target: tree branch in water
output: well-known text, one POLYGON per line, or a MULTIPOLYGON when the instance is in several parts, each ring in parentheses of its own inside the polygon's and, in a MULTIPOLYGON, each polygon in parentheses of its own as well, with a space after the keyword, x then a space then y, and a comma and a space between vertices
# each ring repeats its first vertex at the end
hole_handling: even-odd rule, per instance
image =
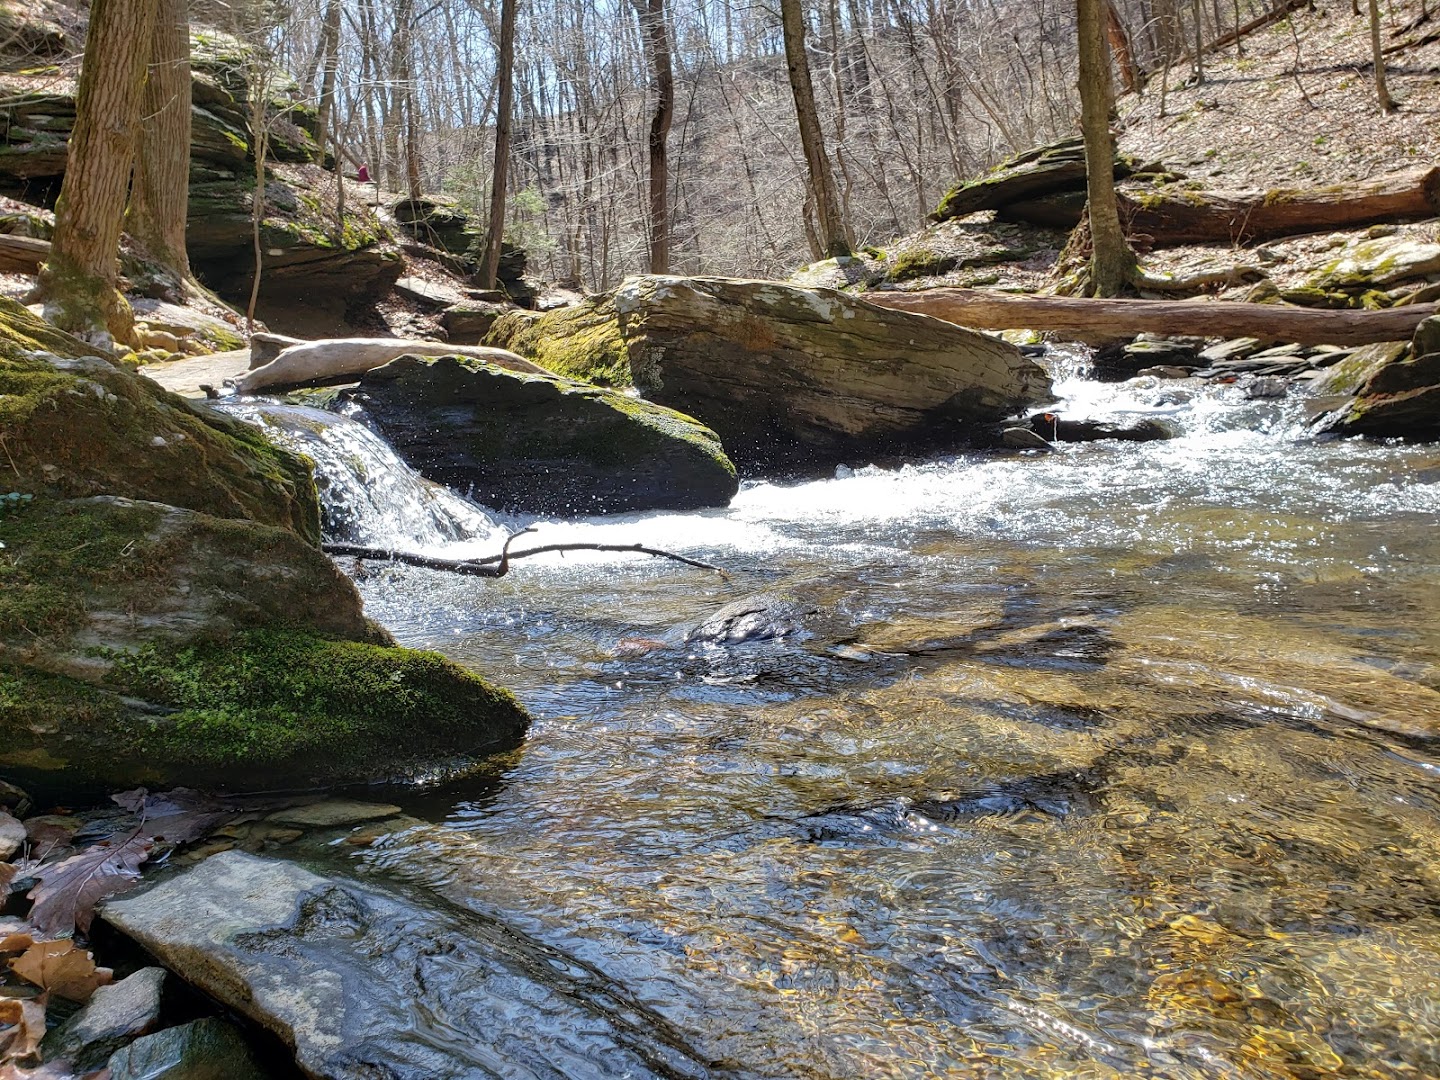
POLYGON ((509 547, 516 538, 537 531, 531 527, 510 535, 506 540, 500 555, 470 560, 452 560, 397 550, 344 543, 324 543, 321 548, 328 554, 363 559, 390 561, 477 577, 498 578, 508 575, 511 560, 552 552, 591 551, 633 553, 666 559, 717 573, 728 582, 729 575, 719 567, 670 552, 638 544, 628 545, 613 544, 571 543, 544 545, 512 552, 509 547))

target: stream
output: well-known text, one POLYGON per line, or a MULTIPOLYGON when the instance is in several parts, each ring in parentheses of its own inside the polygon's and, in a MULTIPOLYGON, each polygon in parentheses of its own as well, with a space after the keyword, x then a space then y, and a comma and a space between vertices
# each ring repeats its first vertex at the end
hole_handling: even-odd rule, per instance
POLYGON ((528 1043, 474 1076, 539 1076, 546 1043, 592 1044, 595 1075, 804 1077, 1435 1077, 1440 1064, 1440 448, 1309 439, 1300 399, 1247 401, 1238 386, 1087 380, 1084 353, 1058 349, 1048 358, 1069 415, 1098 418, 1162 416, 1182 431, 1169 442, 1064 444, 1054 454, 967 453, 911 463, 852 461, 819 481, 748 481, 729 509, 568 520, 504 519, 409 474, 359 422, 286 406, 232 405, 317 458, 333 537, 455 555, 496 553, 507 530, 535 524, 535 542, 645 543, 726 567, 732 579, 658 560, 592 552, 524 560, 498 581, 367 562, 357 577, 369 613, 409 646, 437 649, 512 689, 536 717, 524 746, 467 776, 382 794, 409 816, 366 848, 332 847, 332 866, 436 908, 468 912, 595 974, 627 1016, 696 1065, 603 1067, 606 1033, 551 1030, 570 1014, 535 1008, 528 1043), (782 635, 728 643, 686 633, 728 603, 762 593, 782 635))

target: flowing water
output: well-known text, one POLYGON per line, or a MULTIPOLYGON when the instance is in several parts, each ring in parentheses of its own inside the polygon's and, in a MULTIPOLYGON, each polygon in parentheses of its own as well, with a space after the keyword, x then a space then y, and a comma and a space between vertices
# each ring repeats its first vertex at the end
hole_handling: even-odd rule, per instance
MULTIPOLYGON (((1297 402, 1247 402, 1238 388, 1088 383, 1074 368, 1059 372, 1074 415, 1163 415, 1183 432, 1171 442, 1070 444, 1053 454, 965 454, 915 464, 852 462, 829 480, 748 483, 727 510, 538 523, 537 543, 580 540, 660 546, 727 567, 731 580, 671 563, 603 554, 525 560, 499 581, 368 564, 361 585, 369 611, 408 645, 436 648, 512 687, 537 718, 524 746, 467 779, 409 797, 410 823, 346 859, 350 870, 493 920, 591 970, 712 1074, 778 1077, 1440 1077, 1440 450, 1306 438, 1297 402), (686 633, 730 601, 765 593, 785 635, 725 644, 686 633)), ((410 521, 391 495, 367 524, 393 544, 489 554, 515 525, 420 485, 443 503, 448 532, 427 512, 410 521)))

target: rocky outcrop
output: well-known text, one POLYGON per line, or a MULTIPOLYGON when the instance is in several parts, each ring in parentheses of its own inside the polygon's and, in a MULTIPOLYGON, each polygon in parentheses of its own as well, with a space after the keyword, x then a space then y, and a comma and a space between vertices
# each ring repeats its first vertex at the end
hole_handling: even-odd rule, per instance
MULTIPOLYGON (((1077 137, 1027 151, 999 164, 984 177, 951 189, 930 217, 931 222, 941 222, 984 210, 1000 209, 1061 193, 1083 196, 1086 175, 1083 140, 1077 137)), ((1134 170, 1131 163, 1117 156, 1115 164, 1116 180, 1127 178, 1134 170)), ((1032 220, 1022 215, 1017 220, 1032 220)))
POLYGON ((1048 400, 1050 381, 1041 368, 1006 342, 931 318, 879 308, 854 297, 827 289, 808 290, 773 282, 652 276, 631 279, 609 297, 537 317, 507 316, 498 321, 487 340, 513 349, 560 373, 623 385, 631 382, 650 399, 696 417, 716 431, 737 462, 798 466, 836 460, 848 454, 958 446, 1013 412, 1048 400))
POLYGON ((1433 316, 1420 324, 1408 348, 1397 345, 1381 345, 1355 355, 1345 368, 1338 370, 1329 389, 1343 388, 1348 382, 1354 385, 1354 396, 1343 406, 1320 421, 1321 429, 1336 434, 1419 440, 1440 440, 1440 316, 1433 316))
POLYGON ((726 505, 738 490, 735 470, 714 433, 690 417, 620 392, 561 377, 510 372, 474 358, 406 356, 368 372, 350 396, 363 405, 401 458, 425 477, 469 493, 482 504, 506 510, 573 514, 618 512, 645 509, 690 509, 726 505))
POLYGON ((639 1078, 711 1075, 713 1064, 686 1046, 683 1034, 639 1002, 616 1005, 613 984, 580 960, 560 954, 515 930, 442 908, 429 909, 368 884, 314 873, 291 864, 231 850, 150 888, 106 905, 103 918, 200 990, 273 1032, 291 1049, 303 1074, 312 1078, 405 1077, 457 1080, 511 1072, 551 1076, 627 1076, 639 1078))
POLYGON ((365 619, 356 589, 318 549, 319 508, 308 462, 269 444, 259 431, 165 392, 152 382, 97 357, 12 302, 0 300, 0 441, 11 476, 4 485, 30 497, 0 511, 0 773, 17 773, 44 792, 138 785, 284 786, 381 778, 514 744, 525 729, 525 714, 509 695, 434 654, 395 648, 384 631, 365 619))

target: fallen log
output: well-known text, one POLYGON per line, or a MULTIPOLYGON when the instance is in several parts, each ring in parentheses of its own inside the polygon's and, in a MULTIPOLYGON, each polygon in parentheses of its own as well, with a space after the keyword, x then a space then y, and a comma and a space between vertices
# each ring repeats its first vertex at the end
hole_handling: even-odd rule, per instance
MULTIPOLYGON (((1296 235, 1406 220, 1422 220, 1440 214, 1440 166, 1362 181, 1315 188, 1274 189, 1262 192, 1233 193, 1181 192, 1138 195, 1123 191, 1118 194, 1119 212, 1129 237, 1147 249, 1206 243, 1246 244, 1296 235)), ((1000 219, 1058 228, 1072 229, 1079 221, 1085 204, 1083 191, 1054 191, 1019 199, 997 209, 1000 219)))
POLYGON ((0 272, 6 273, 37 274, 40 264, 49 257, 51 245, 49 241, 27 237, 0 233, 0 272))
MULTIPOLYGON (((330 385, 358 378, 365 373, 404 355, 437 356, 459 355, 482 360, 513 371, 534 374, 550 374, 544 368, 516 354, 503 349, 410 339, 372 338, 339 338, 302 342, 284 347, 269 362, 253 368, 235 381, 237 391, 243 394, 304 386, 330 385)), ((273 340, 261 344, 266 351, 274 345, 273 340)))
POLYGON ((1123 338, 1146 332, 1171 335, 1227 338, 1254 337, 1264 341, 1307 344, 1355 345, 1409 339, 1420 322, 1440 311, 1440 304, 1417 304, 1374 311, 1310 309, 1270 304, 1197 300, 1160 300, 1100 299, 1009 294, 977 289, 939 288, 905 293, 868 293, 863 299, 874 305, 925 314, 979 330, 1030 329, 1093 338, 1123 338))
POLYGON ((398 550, 335 542, 322 544, 322 550, 334 556, 352 557, 360 560, 393 561, 425 568, 442 570, 468 576, 498 578, 508 575, 511 560, 549 553, 563 553, 573 551, 594 551, 641 554, 669 560, 716 573, 728 581, 729 575, 719 567, 660 549, 650 548, 637 543, 629 545, 584 543, 568 543, 544 545, 512 552, 510 544, 520 536, 536 532, 533 526, 512 534, 506 539, 500 555, 468 560, 447 559, 398 550))
MULTIPOLYGON (((1281 20, 1294 11, 1311 5, 1314 0, 1285 0, 1274 8, 1255 18, 1237 28, 1219 36, 1204 45, 1202 50, 1202 54, 1209 54, 1227 46, 1248 35, 1281 20)), ((1186 57, 1191 54, 1187 52, 1186 57)))
POLYGON ((1440 165, 1367 180, 1313 188, 1273 189, 1262 193, 1234 195, 1189 192, 1178 195, 1135 199, 1123 193, 1120 197, 1120 213, 1129 233, 1146 234, 1154 247, 1201 243, 1247 244, 1281 237, 1334 230, 1384 222, 1425 219, 1440 214, 1440 165))

